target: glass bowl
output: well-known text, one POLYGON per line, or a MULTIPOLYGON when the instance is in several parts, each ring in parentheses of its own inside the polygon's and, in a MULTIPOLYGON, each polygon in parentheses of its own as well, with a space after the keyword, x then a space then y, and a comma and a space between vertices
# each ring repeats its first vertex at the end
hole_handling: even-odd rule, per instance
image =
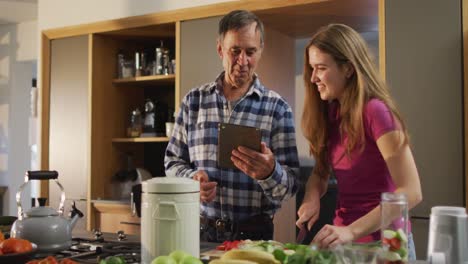
POLYGON ((373 244, 347 243, 347 244, 339 245, 334 248, 333 251, 337 257, 338 263, 345 264, 378 264, 378 258, 380 251, 380 247, 373 244))

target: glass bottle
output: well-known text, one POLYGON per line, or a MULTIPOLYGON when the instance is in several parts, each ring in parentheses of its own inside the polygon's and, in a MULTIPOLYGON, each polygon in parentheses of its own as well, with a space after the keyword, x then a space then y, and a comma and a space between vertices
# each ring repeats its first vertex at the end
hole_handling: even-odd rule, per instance
POLYGON ((382 249, 382 253, 380 257, 386 263, 408 263, 408 204, 406 195, 402 193, 393 193, 387 192, 381 194, 381 229, 382 249))
POLYGON ((130 125, 127 131, 128 136, 131 137, 138 137, 141 135, 142 131, 142 119, 140 110, 137 107, 136 109, 132 111, 132 113, 130 121, 130 125))
POLYGON ((124 57, 123 51, 119 50, 118 54, 117 55, 117 78, 124 78, 124 76, 123 71, 125 66, 124 65, 125 60, 124 57))

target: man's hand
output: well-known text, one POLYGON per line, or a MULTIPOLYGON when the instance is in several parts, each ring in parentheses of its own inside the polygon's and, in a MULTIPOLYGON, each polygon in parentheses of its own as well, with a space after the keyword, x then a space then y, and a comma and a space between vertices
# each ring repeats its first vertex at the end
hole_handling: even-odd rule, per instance
POLYGON ((236 149, 232 151, 231 159, 236 167, 243 172, 249 176, 257 180, 261 180, 265 179, 271 175, 275 167, 275 158, 273 152, 268 148, 263 141, 261 144, 261 152, 257 152, 248 148, 240 146, 236 149))
POLYGON ((194 174, 193 179, 199 181, 200 183, 200 201, 203 202, 212 202, 216 195, 216 190, 217 182, 209 181, 209 177, 205 171, 201 170, 202 171, 198 171, 194 174))

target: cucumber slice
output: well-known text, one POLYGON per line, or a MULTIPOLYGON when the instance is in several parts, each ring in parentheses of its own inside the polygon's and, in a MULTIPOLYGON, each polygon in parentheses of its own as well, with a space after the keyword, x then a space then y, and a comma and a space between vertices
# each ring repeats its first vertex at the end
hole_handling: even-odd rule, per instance
POLYGON ((397 236, 397 232, 396 232, 392 230, 384 230, 383 233, 384 238, 389 239, 391 239, 397 236))
POLYGON ((397 236, 400 240, 401 241, 405 243, 405 245, 408 241, 407 235, 405 233, 402 229, 398 229, 397 232, 397 236))
POLYGON ((407 250, 406 249, 402 247, 403 248, 401 248, 398 250, 394 252, 398 253, 403 260, 407 258, 408 254, 407 250))
POLYGON ((402 259, 400 255, 396 252, 388 251, 382 253, 382 258, 388 261, 397 261, 402 259))

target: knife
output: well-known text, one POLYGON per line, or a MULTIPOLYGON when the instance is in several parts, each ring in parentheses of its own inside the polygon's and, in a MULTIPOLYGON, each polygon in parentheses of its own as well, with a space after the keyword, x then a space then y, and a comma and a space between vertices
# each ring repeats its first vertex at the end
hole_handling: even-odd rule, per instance
POLYGON ((302 244, 308 232, 307 228, 306 227, 306 223, 305 223, 300 227, 299 232, 296 238, 296 243, 298 244, 302 244))

